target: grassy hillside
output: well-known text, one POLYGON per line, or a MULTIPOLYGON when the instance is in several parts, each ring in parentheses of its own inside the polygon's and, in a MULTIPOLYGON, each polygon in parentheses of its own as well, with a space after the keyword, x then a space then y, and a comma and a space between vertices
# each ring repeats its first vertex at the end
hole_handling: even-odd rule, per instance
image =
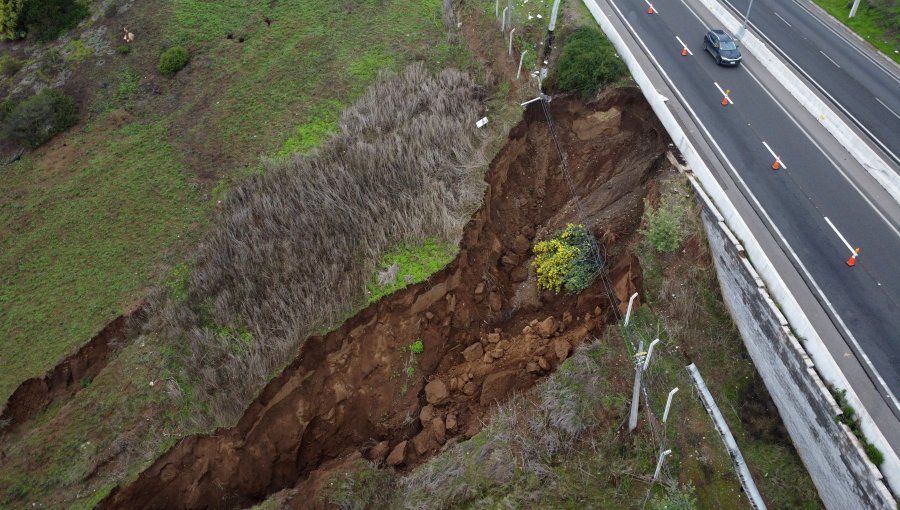
MULTIPOLYGON (((310 150, 334 129, 339 112, 373 82, 380 69, 396 69, 412 60, 423 60, 434 69, 454 64, 465 69, 471 59, 463 46, 448 44, 440 0, 400 0, 346 4, 317 0, 282 0, 275 2, 172 0, 149 3, 114 2, 94 23, 71 34, 82 50, 78 58, 65 59, 63 72, 71 75, 63 86, 82 100, 83 123, 3 171, 4 186, 0 189, 0 343, 0 400, 4 400, 22 380, 44 373, 108 322, 140 299, 148 285, 159 282, 204 229, 216 201, 236 177, 261 170, 259 156, 310 150), (156 68, 162 48, 181 45, 190 52, 190 63, 172 79, 161 77, 156 68), (118 53, 122 25, 136 34, 127 54, 118 53)), ((71 42, 59 41, 31 54, 26 66, 2 83, 14 89, 21 82, 55 80, 38 72, 52 50, 73 47, 71 42)))

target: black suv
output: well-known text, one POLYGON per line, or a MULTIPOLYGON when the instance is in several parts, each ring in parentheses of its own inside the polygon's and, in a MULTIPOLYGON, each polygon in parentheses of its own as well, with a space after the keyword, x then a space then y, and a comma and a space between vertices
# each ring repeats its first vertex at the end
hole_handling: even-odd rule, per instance
POLYGON ((722 65, 737 66, 741 60, 741 55, 733 39, 722 30, 711 30, 704 36, 704 49, 710 53, 716 60, 717 64, 722 65))

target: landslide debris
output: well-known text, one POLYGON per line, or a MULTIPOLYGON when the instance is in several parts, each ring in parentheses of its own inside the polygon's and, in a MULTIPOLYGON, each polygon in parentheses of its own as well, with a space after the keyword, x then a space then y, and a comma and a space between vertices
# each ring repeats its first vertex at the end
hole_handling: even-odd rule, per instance
MULTIPOLYGON (((231 508, 253 504, 284 488, 303 487, 308 475, 331 464, 360 455, 405 470, 435 454, 449 442, 470 437, 480 430, 494 404, 518 390, 528 388, 570 356, 575 347, 593 339, 614 317, 611 310, 641 285, 636 259, 614 246, 607 246, 609 276, 619 303, 611 303, 600 279, 578 296, 538 293, 531 264, 530 246, 568 224, 579 221, 541 106, 532 104, 490 167, 482 206, 465 228, 457 259, 426 282, 401 290, 358 313, 330 334, 308 338, 293 363, 265 387, 235 427, 186 438, 143 472, 132 484, 115 490, 98 508, 231 508), (408 346, 421 339, 424 349, 417 355, 408 346)), ((592 104, 560 98, 549 104, 588 226, 599 238, 626 241, 638 228, 648 181, 660 164, 667 139, 637 89, 612 89, 592 104)))

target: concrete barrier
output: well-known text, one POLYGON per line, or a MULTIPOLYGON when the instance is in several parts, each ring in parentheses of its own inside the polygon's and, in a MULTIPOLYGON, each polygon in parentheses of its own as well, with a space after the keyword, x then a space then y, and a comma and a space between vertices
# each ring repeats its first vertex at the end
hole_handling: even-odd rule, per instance
MULTIPOLYGON (((832 109, 790 68, 784 63, 757 37, 748 31, 741 39, 742 47, 753 54, 774 78, 837 140, 896 201, 900 202, 900 177, 885 160, 881 157, 832 109)), ((699 2, 717 18, 724 28, 733 34, 740 28, 741 22, 717 0, 699 0, 699 2)))
MULTIPOLYGON (((790 370, 761 372, 767 387, 774 396, 773 388, 785 388, 779 410, 785 422, 792 424, 788 431, 804 441, 810 434, 831 440, 825 446, 840 459, 838 452, 846 453, 854 469, 851 473, 864 477, 859 482, 871 489, 873 495, 883 500, 890 495, 881 480, 882 475, 868 460, 855 438, 845 429, 843 436, 832 434, 832 426, 838 426, 834 418, 840 412, 821 380, 833 386, 847 390, 846 399, 857 411, 862 429, 868 439, 884 453, 885 461, 882 465, 888 482, 896 493, 900 493, 900 461, 863 406, 807 317, 749 228, 695 148, 636 58, 605 14, 593 0, 583 1, 619 53, 648 102, 693 171, 692 181, 708 205, 703 209, 724 229, 723 233, 742 254, 741 258, 754 283, 778 320, 779 329, 787 339, 778 343, 783 352, 785 344, 800 350, 797 354, 786 357, 786 363, 796 363, 799 358, 806 370, 790 370), (794 412, 792 402, 806 394, 816 397, 813 404, 818 408, 794 412), (821 412, 824 401, 832 414, 826 420, 821 412), (790 328, 807 341, 800 346, 790 328), (780 377, 785 374, 798 377, 797 381, 780 377), (777 300, 784 315, 773 305, 777 300), (747 258, 748 254, 754 262, 752 267, 747 258), (829 433, 817 428, 826 427, 829 433), (867 471, 859 466, 868 466, 867 471)), ((866 500, 854 500, 853 494, 862 497, 852 476, 834 480, 833 469, 820 454, 824 444, 795 440, 799 452, 827 506, 834 508, 867 508, 858 504, 845 505, 848 500, 863 504, 866 500)), ((751 343, 759 348, 762 342, 751 342, 744 336, 749 351, 751 343)))

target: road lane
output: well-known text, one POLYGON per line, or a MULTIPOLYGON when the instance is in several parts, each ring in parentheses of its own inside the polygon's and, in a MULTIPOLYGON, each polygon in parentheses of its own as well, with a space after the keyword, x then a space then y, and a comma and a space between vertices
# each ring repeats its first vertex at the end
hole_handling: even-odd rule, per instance
POLYGON ((835 313, 833 319, 842 324, 859 343, 889 387, 896 393, 900 387, 900 294, 900 268, 895 260, 900 251, 900 237, 896 232, 897 219, 881 215, 848 181, 829 157, 775 101, 760 85, 746 68, 719 68, 702 49, 702 38, 706 28, 685 5, 675 2, 665 4, 662 14, 647 14, 643 2, 612 0, 636 34, 654 55, 711 135, 740 179, 746 184, 752 202, 757 202, 777 232, 810 286, 821 289, 820 301, 835 313), (847 249, 823 220, 826 215, 862 249, 857 268, 846 267, 847 249), (778 171, 771 170, 773 160, 763 145, 764 140, 781 156, 786 167, 778 171), (729 89, 734 103, 723 107, 715 83, 729 89), (682 58, 677 37, 686 42, 696 55, 682 58))
MULTIPOLYGON (((761 34, 818 88, 827 94, 828 98, 868 135, 894 163, 895 169, 900 165, 900 76, 871 59, 827 26, 800 3, 793 0, 755 0, 750 15, 750 26, 757 34, 761 34)), ((724 5, 729 6, 742 20, 750 0, 722 0, 724 5)))

